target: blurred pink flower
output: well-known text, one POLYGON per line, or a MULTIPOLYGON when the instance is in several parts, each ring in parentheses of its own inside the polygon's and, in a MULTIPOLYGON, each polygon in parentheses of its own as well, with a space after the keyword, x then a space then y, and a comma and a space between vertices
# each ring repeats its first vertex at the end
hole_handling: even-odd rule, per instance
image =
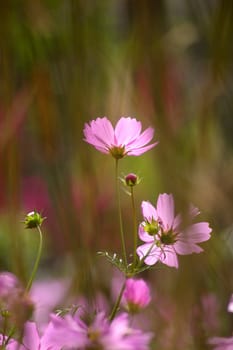
MULTIPOLYGON (((160 194, 157 201, 157 209, 149 202, 142 201, 142 211, 144 220, 139 227, 139 237, 145 243, 137 248, 137 253, 141 260, 142 258, 147 265, 154 265, 158 260, 169 266, 178 268, 178 261, 177 254, 184 255, 194 253, 199 253, 204 250, 196 244, 208 240, 210 237, 210 232, 212 231, 207 222, 203 222, 195 223, 183 229, 181 226, 182 222, 180 213, 175 217, 173 194, 160 194)), ((199 214, 198 209, 193 207, 190 211, 190 218, 192 218, 199 214)))
POLYGON ((214 338, 210 338, 209 343, 208 341, 209 344, 214 346, 213 350, 232 350, 233 348, 233 337, 226 338, 222 337, 212 337, 214 338))
POLYGON ((101 118, 97 118, 97 119, 85 124, 84 131, 85 138, 84 139, 86 142, 92 145, 98 150, 106 154, 111 154, 114 158, 118 159, 122 158, 127 155, 132 156, 138 156, 151 149, 159 142, 152 143, 154 144, 146 145, 152 140, 154 133, 154 129, 150 127, 146 129, 142 134, 141 131, 142 126, 140 121, 138 121, 134 118, 128 117, 121 117, 117 123, 115 129, 113 127, 110 121, 105 117, 101 118))
POLYGON ((5 271, 0 273, 0 300, 4 299, 10 299, 13 295, 18 294, 23 290, 23 289, 17 277, 13 274, 9 272, 5 271))
POLYGON ((101 312, 96 314, 92 322, 87 324, 76 315, 65 315, 63 318, 55 315, 51 315, 51 320, 41 340, 42 349, 49 349, 60 350, 61 348, 70 349, 87 349, 118 350, 149 350, 149 344, 153 334, 147 332, 143 332, 139 329, 132 328, 127 314, 121 314, 115 317, 113 321, 109 321, 103 312, 101 312))
POLYGON ((127 278, 125 289, 123 293, 122 300, 122 305, 125 306, 128 311, 134 313, 139 311, 144 308, 150 303, 151 299, 150 290, 146 282, 142 279, 137 279, 129 278, 128 280, 127 278))
POLYGON ((211 293, 210 293, 203 295, 201 298, 201 310, 202 324, 207 334, 214 334, 212 333, 218 331, 219 323, 219 305, 218 300, 215 294, 211 293))
POLYGON ((58 308, 65 299, 68 293, 70 287, 71 281, 67 279, 52 279, 47 278, 42 280, 37 280, 33 282, 32 287, 30 291, 30 295, 33 301, 35 306, 34 313, 34 319, 38 326, 39 330, 43 330, 46 326, 49 320, 50 313, 56 308, 58 308))
POLYGON ((228 304, 227 310, 229 311, 227 312, 233 312, 233 293, 230 298, 230 300, 228 304))

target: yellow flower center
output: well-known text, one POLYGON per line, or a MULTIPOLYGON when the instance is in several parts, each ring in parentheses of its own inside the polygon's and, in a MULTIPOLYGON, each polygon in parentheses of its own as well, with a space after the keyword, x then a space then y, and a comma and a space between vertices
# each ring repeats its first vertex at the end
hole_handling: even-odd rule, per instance
POLYGON ((158 221, 157 221, 152 218, 151 222, 147 221, 144 222, 144 229, 148 234, 153 236, 157 234, 158 234, 159 230, 160 232, 161 227, 158 221))

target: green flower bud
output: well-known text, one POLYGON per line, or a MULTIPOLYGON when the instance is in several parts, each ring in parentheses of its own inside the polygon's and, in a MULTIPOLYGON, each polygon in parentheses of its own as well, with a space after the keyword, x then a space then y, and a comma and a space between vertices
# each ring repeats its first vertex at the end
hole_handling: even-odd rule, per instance
POLYGON ((42 222, 46 219, 42 217, 41 214, 35 211, 31 211, 33 212, 28 213, 25 218, 24 223, 25 223, 25 227, 29 229, 35 228, 39 226, 41 226, 42 222))

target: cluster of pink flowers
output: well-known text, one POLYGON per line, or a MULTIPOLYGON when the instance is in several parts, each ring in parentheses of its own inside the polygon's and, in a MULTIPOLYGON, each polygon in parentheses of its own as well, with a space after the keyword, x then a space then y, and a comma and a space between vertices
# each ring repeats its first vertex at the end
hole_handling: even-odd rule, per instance
MULTIPOLYGON (((38 264, 42 246, 42 233, 40 229, 44 219, 37 211, 30 212, 25 218, 25 226, 30 229, 37 228, 40 236, 40 241, 38 253, 31 277, 25 289, 14 275, 7 272, 0 273, 0 348, 7 350, 98 350, 149 350, 151 340, 153 336, 151 332, 146 332, 132 326, 132 317, 147 307, 151 301, 151 291, 146 281, 140 278, 135 278, 135 275, 159 262, 178 269, 178 255, 183 255, 203 252, 202 248, 197 244, 210 239, 211 228, 207 222, 190 223, 184 226, 181 214, 175 214, 174 195, 165 193, 158 196, 156 207, 148 201, 143 201, 141 205, 143 219, 139 226, 135 223, 134 244, 133 261, 128 263, 120 214, 120 225, 123 254, 124 258, 116 259, 107 254, 113 265, 117 266, 123 275, 123 284, 110 314, 103 309, 82 314, 78 305, 74 310, 69 308, 60 313, 51 313, 49 319, 42 327, 32 320, 33 308, 32 294, 30 291, 38 264), (140 238, 141 243, 137 245, 140 238)), ((138 156, 150 150, 158 144, 158 142, 150 143, 154 135, 154 129, 150 127, 142 132, 141 122, 131 117, 121 117, 114 128, 107 117, 102 117, 85 124, 84 131, 85 141, 103 153, 111 155, 116 161, 116 169, 118 169, 118 160, 126 156, 138 156)), ((216 344, 216 350, 225 350, 230 349, 232 344, 231 339, 220 339, 212 339, 212 344, 216 344)), ((133 198, 133 187, 140 182, 135 174, 130 173, 124 180, 126 186, 129 186, 133 198)), ((199 213, 198 208, 190 207, 187 219, 193 220, 199 213)), ((85 303, 80 304, 85 309, 85 303)))
MULTIPOLYGON (((8 334, 0 334, 0 344, 7 350, 60 350, 62 349, 71 350, 75 349, 80 350, 94 349, 117 350, 133 350, 137 348, 139 350, 148 350, 153 333, 143 332, 139 329, 133 328, 130 324, 129 314, 125 312, 120 313, 113 320, 109 320, 104 311, 100 311, 95 314, 88 315, 88 323, 77 308, 76 313, 70 312, 62 316, 52 313, 48 322, 41 335, 38 331, 38 325, 34 322, 28 321, 24 323, 22 341, 13 338, 8 338, 8 334)), ((129 303, 139 310, 149 304, 150 298, 148 285, 142 280, 129 279, 124 292, 125 296, 125 303, 129 303)), ((10 309, 11 300, 6 300, 6 296, 18 295, 19 302, 22 298, 18 293, 20 283, 14 275, 8 272, 0 273, 0 306, 4 305, 4 310, 10 310, 12 316, 20 310, 18 309, 10 309)), ((4 323, 4 318, 2 318, 0 323, 4 323)), ((23 291, 22 286, 19 290, 23 291)))
MULTIPOLYGON (((147 265, 153 265, 159 261, 169 266, 178 268, 178 262, 177 255, 184 255, 194 253, 199 253, 204 250, 196 244, 209 240, 211 231, 212 231, 207 222, 203 222, 195 223, 184 228, 181 214, 175 215, 173 194, 159 194, 156 209, 149 201, 143 201, 141 206, 144 220, 139 226, 139 238, 145 243, 137 248, 137 253, 140 259, 147 265)), ((98 150, 104 153, 111 155, 118 160, 126 155, 131 155, 138 156, 156 146, 158 141, 146 146, 152 139, 154 132, 152 128, 148 128, 141 135, 141 122, 129 117, 123 117, 117 122, 115 130, 107 117, 98 118, 85 125, 84 131, 85 141, 92 145, 98 150)), ((199 209, 192 207, 189 211, 189 218, 190 220, 199 214, 199 209)))

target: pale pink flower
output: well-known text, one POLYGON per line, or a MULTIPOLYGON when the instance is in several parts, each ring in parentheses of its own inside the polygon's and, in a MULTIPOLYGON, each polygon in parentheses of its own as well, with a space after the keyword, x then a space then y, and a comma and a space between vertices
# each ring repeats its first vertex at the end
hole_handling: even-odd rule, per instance
MULTIPOLYGON (((139 226, 139 237, 145 243, 137 248, 137 253, 142 260, 143 258, 146 265, 153 265, 158 261, 159 261, 169 266, 178 268, 178 261, 177 254, 184 255, 194 253, 199 253, 204 250, 196 244, 198 243, 206 241, 210 238, 210 232, 212 231, 207 222, 201 222, 192 224, 185 228, 182 227, 182 216, 179 214, 175 216, 173 195, 164 193, 159 195, 156 209, 150 202, 142 201, 142 210, 144 221, 139 226)), ((200 213, 197 208, 192 207, 189 214, 191 219, 200 213)))
POLYGON ((84 131, 85 141, 92 145, 98 150, 106 154, 111 154, 114 158, 118 159, 122 158, 127 155, 132 156, 138 156, 151 149, 155 146, 158 142, 153 143, 149 145, 147 144, 152 140, 154 133, 154 129, 150 127, 141 133, 142 126, 140 121, 138 121, 134 118, 128 117, 121 117, 117 123, 114 129, 111 123, 106 116, 102 118, 97 118, 97 119, 85 124, 84 131))
POLYGON ((122 304, 128 311, 133 313, 139 311, 144 308, 150 303, 151 299, 150 290, 146 282, 142 279, 127 278, 126 285, 123 293, 122 300, 122 304))

